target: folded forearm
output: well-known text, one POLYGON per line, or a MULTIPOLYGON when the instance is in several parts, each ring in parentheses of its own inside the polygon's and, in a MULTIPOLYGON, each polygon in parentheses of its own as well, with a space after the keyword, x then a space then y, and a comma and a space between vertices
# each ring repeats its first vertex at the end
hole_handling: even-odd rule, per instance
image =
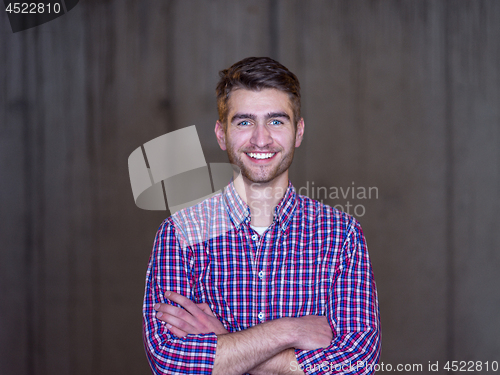
POLYGON ((254 368, 249 371, 250 374, 255 375, 303 375, 304 373, 299 367, 295 354, 295 349, 291 348, 283 351, 279 353, 275 356, 263 362, 254 368))
POLYGON ((224 374, 228 375, 245 373, 273 357, 292 346, 293 340, 289 324, 291 323, 287 318, 283 318, 267 322, 242 331, 223 335, 218 335, 217 348, 213 370, 213 374, 224 374))

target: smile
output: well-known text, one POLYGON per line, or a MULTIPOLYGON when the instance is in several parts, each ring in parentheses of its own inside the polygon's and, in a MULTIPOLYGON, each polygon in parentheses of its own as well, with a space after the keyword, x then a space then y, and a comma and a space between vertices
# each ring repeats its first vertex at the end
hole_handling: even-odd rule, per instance
POLYGON ((264 159, 268 159, 274 156, 277 153, 246 153, 248 156, 254 159, 258 159, 260 160, 264 159))

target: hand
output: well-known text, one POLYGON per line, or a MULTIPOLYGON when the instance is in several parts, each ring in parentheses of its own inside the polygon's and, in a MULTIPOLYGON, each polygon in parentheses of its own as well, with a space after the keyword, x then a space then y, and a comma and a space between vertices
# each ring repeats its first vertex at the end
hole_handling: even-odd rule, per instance
POLYGON ((333 339, 333 333, 326 316, 309 315, 297 318, 293 318, 295 327, 294 331, 295 341, 293 347, 304 350, 314 350, 320 348, 324 348, 328 347, 333 339))
POLYGON ((187 298, 175 292, 166 292, 164 297, 180 305, 182 308, 167 304, 160 303, 155 305, 154 308, 157 312, 157 318, 167 323, 168 329, 175 335, 179 337, 183 337, 189 334, 196 334, 209 333, 213 332, 218 335, 228 333, 220 321, 215 317, 210 308, 206 303, 196 304, 187 298))

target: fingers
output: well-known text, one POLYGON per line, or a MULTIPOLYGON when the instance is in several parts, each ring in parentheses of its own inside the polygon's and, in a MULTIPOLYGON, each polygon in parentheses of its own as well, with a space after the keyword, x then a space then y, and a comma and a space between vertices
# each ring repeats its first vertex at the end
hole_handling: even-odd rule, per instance
POLYGON ((196 304, 189 299, 177 293, 169 291, 168 290, 165 294, 165 298, 166 298, 180 305, 181 306, 190 313, 195 316, 199 316, 199 314, 204 312, 196 305, 196 304))
MULTIPOLYGON (((165 298, 180 305, 194 316, 198 318, 203 318, 205 312, 195 303, 189 299, 178 293, 172 292, 165 292, 165 298)), ((211 310, 209 315, 213 316, 211 310)), ((207 307, 208 309, 208 304, 207 307)))
POLYGON ((167 328, 175 335, 179 337, 183 337, 190 333, 197 333, 196 329, 190 323, 193 318, 191 314, 182 309, 175 306, 170 305, 166 304, 157 304, 153 307, 157 312, 156 317, 160 320, 166 323, 167 328))
POLYGON ((201 322, 205 324, 207 323, 207 316, 210 317, 216 318, 208 304, 204 303, 197 304, 193 302, 189 299, 175 292, 167 291, 165 294, 165 298, 177 303, 201 322))
POLYGON ((161 317, 163 313, 178 316, 182 316, 188 319, 191 314, 190 314, 185 310, 176 306, 165 303, 159 303, 155 304, 154 308, 158 313, 157 312, 157 317, 161 317))
POLYGON ((176 316, 175 316, 168 314, 163 314, 158 318, 161 320, 167 323, 167 328, 169 328, 172 332, 172 328, 175 328, 187 333, 188 334, 194 334, 198 333, 194 326, 185 320, 176 316))
POLYGON ((215 316, 212 311, 208 305, 209 304, 203 303, 199 303, 201 304, 196 304, 204 313, 210 316, 215 317, 215 316))
POLYGON ((157 311, 156 315, 158 319, 167 323, 167 327, 173 332, 177 332, 176 328, 187 334, 194 334, 205 333, 209 328, 207 325, 207 320, 211 318, 215 319, 207 304, 201 304, 199 306, 180 294, 172 292, 165 293, 165 297, 180 305, 182 307, 178 307, 167 303, 158 303, 153 307, 157 311), (207 310, 206 314, 201 308, 207 310), (173 329, 168 326, 169 324, 173 329))
POLYGON ((155 305, 154 308, 157 312, 156 317, 160 320, 180 329, 185 332, 190 333, 194 333, 194 324, 196 324, 196 320, 190 313, 183 309, 172 305, 160 303, 155 305))
POLYGON ((190 334, 199 334, 213 332, 217 334, 224 334, 228 332, 224 326, 212 312, 208 304, 204 303, 197 304, 185 297, 175 292, 166 292, 164 297, 182 307, 180 307, 167 303, 158 303, 153 307, 157 312, 157 318, 166 323, 171 332, 180 337, 190 334))
POLYGON ((176 327, 172 326, 169 324, 167 324, 167 327, 171 333, 178 337, 184 337, 188 335, 188 333, 176 327))

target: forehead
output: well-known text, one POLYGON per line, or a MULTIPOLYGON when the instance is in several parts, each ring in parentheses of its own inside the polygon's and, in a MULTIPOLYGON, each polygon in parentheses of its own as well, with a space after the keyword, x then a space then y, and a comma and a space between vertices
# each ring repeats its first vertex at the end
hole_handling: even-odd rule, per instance
POLYGON ((228 101, 228 112, 229 118, 236 113, 242 112, 255 114, 256 115, 263 115, 272 112, 284 111, 292 117, 293 112, 291 100, 290 99, 288 93, 275 89, 263 89, 258 91, 239 88, 231 91, 228 101))

